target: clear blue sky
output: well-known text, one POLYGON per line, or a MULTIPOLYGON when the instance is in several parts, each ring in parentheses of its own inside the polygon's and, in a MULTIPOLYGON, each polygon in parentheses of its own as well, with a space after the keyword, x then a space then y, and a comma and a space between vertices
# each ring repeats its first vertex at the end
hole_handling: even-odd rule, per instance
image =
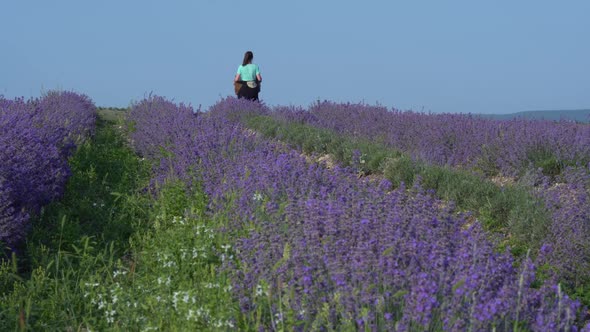
POLYGON ((123 107, 151 92, 198 106, 208 107, 224 96, 233 94, 232 79, 245 51, 252 50, 264 80, 261 98, 271 105, 308 105, 319 98, 340 101, 379 103, 390 107, 438 112, 506 113, 536 109, 569 109, 590 108, 590 0, 553 1, 535 0, 465 1, 346 1, 303 0, 293 1, 268 0, 254 1, 219 0, 168 1, 128 0, 81 1, 77 0, 37 1, 3 1, 0 7, 0 93, 7 97, 36 96, 48 89, 74 90, 88 94, 98 105, 123 107))

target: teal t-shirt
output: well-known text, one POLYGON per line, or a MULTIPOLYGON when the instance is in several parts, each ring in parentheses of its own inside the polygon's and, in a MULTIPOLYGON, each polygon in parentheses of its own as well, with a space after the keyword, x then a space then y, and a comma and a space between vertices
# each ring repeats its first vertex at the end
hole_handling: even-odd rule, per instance
POLYGON ((237 71, 238 74, 240 74, 240 79, 243 81, 252 81, 256 80, 256 75, 260 73, 260 71, 258 65, 254 64, 247 64, 246 66, 240 65, 237 71))

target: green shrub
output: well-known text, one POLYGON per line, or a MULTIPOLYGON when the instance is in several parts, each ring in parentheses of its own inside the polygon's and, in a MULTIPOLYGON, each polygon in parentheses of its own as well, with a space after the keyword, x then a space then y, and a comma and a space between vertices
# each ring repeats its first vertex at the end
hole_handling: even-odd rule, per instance
MULTIPOLYGON (((531 163, 534 168, 538 168, 542 169, 542 174, 549 176, 556 176, 560 174, 564 167, 564 162, 558 159, 553 153, 550 149, 543 147, 537 147, 539 148, 532 149, 527 152, 527 160, 531 163)), ((524 165, 524 170, 530 165, 524 165)))
POLYGON ((415 176, 418 171, 416 163, 410 158, 406 156, 401 156, 396 158, 390 158, 386 160, 383 169, 383 173, 386 178, 391 181, 394 187, 399 187, 402 182, 408 187, 413 185, 415 176))

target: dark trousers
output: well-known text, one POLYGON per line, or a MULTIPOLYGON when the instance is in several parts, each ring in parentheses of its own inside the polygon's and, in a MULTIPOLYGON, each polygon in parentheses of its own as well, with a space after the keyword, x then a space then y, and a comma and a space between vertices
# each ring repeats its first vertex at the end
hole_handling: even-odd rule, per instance
POLYGON ((237 93, 238 98, 243 98, 254 101, 258 101, 258 95, 260 91, 260 82, 257 81, 257 87, 255 88, 249 88, 246 81, 239 81, 235 83, 242 85, 240 86, 242 87, 236 87, 237 93))

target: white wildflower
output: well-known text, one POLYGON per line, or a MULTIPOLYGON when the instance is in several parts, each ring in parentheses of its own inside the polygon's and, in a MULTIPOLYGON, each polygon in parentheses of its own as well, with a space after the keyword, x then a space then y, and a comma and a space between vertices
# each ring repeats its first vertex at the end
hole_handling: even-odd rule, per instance
POLYGON ((179 292, 174 292, 173 295, 173 300, 172 298, 173 306, 176 310, 177 308, 178 298, 179 292))
POLYGON ((263 199, 262 194, 258 193, 255 193, 253 196, 253 200, 256 201, 261 201, 263 199))

